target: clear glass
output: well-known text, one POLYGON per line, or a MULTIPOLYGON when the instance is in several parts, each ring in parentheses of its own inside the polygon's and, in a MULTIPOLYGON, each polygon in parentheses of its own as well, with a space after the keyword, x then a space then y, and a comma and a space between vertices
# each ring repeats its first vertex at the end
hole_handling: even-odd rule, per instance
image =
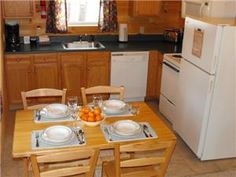
POLYGON ((72 117, 75 118, 76 117, 76 113, 78 104, 78 97, 76 96, 71 96, 67 97, 67 103, 68 107, 72 114, 72 117))
POLYGON ((103 101, 103 100, 101 95, 94 95, 93 98, 93 106, 96 107, 100 107, 101 109, 103 101))

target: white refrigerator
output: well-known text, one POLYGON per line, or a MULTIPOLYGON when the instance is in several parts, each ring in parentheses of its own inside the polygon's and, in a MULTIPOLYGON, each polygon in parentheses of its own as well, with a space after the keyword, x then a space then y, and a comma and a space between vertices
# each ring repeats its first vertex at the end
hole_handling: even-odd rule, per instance
POLYGON ((200 160, 206 160, 236 157, 236 30, 235 21, 228 25, 215 21, 202 21, 190 18, 186 18, 182 52, 183 59, 181 61, 176 102, 176 117, 173 123, 173 128, 180 136, 197 156, 200 160))

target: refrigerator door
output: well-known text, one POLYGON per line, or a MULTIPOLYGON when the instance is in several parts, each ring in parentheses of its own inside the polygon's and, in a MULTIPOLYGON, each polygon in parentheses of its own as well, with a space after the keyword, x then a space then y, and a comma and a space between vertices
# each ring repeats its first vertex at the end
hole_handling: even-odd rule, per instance
POLYGON ((222 45, 220 53, 220 61, 217 69, 215 85, 214 89, 214 93, 212 101, 212 106, 209 118, 208 126, 208 130, 206 136, 205 145, 203 153, 202 160, 206 160, 224 158, 231 158, 236 157, 236 50, 236 27, 226 27, 223 31, 223 36, 222 45))
POLYGON ((204 70, 205 71, 211 74, 215 73, 217 54, 218 56, 219 44, 220 44, 222 27, 189 18, 186 18, 185 25, 184 37, 183 42, 182 55, 185 59, 204 70))
POLYGON ((214 75, 210 75, 187 61, 183 59, 181 62, 180 72, 178 81, 178 85, 176 103, 176 119, 173 120, 173 125, 174 129, 181 137, 197 156, 200 157, 201 155, 204 139, 204 137, 207 125, 207 121, 208 115, 214 80, 214 75))

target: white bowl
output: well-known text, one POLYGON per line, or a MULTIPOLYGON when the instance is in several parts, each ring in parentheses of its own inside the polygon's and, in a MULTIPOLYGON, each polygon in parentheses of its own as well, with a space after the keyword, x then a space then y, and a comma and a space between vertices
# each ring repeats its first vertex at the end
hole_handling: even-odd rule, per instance
POLYGON ((115 114, 124 112, 126 107, 126 103, 120 100, 107 100, 103 102, 102 106, 102 110, 106 113, 111 114, 115 114))
POLYGON ((47 105, 44 109, 43 107, 43 112, 45 112, 45 116, 47 116, 49 118, 57 118, 66 117, 68 114, 68 109, 67 105, 61 104, 51 104, 47 105))

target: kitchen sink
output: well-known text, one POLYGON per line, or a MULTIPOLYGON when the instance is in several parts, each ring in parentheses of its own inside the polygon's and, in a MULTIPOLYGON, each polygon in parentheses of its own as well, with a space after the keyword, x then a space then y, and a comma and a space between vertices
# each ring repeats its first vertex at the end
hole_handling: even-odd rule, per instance
POLYGON ((64 49, 69 50, 89 50, 104 49, 105 47, 102 43, 98 42, 81 41, 80 41, 76 41, 68 43, 63 43, 62 45, 64 49))

